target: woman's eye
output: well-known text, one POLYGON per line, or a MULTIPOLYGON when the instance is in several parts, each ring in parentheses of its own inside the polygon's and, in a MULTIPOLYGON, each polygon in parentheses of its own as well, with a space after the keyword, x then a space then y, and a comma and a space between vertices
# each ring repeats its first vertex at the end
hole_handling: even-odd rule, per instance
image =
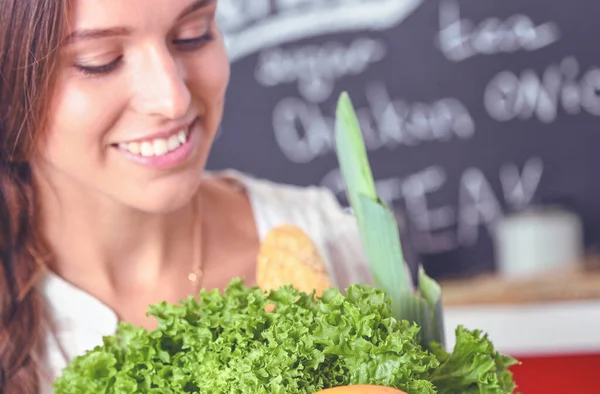
POLYGON ((184 50, 194 50, 199 48, 205 44, 213 39, 213 35, 212 31, 202 35, 198 37, 181 39, 174 39, 173 43, 184 50))
MULTIPOLYGON (((84 62, 75 64, 75 68, 80 72, 87 76, 93 76, 97 77, 106 75, 111 73, 117 69, 123 60, 123 56, 119 56, 112 61, 108 63, 100 65, 86 65, 84 62)), ((210 31, 200 36, 191 38, 174 39, 173 44, 185 51, 192 51, 201 48, 206 43, 214 39, 214 35, 210 31)))
POLYGON ((77 69, 84 74, 88 76, 102 76, 111 73, 117 69, 122 60, 122 56, 119 57, 109 63, 97 66, 94 66, 82 64, 75 64, 76 69, 77 69))

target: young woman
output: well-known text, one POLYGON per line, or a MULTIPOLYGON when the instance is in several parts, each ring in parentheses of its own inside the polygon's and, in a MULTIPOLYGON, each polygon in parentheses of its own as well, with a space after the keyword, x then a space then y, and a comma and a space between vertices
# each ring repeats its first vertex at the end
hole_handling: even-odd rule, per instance
POLYGON ((215 21, 216 0, 0 0, 0 249, 2 264, 0 274, 0 392, 21 394, 51 392, 51 382, 71 358, 100 343, 103 335, 113 334, 119 319, 153 329, 154 322, 145 316, 148 305, 165 300, 174 303, 203 289, 224 288, 234 276, 253 284, 260 241, 273 226, 285 223, 301 226, 317 244, 338 286, 346 286, 366 274, 353 218, 345 215, 330 192, 316 188, 295 188, 253 179, 238 173, 204 174, 205 162, 221 119, 229 76, 228 58, 215 21))

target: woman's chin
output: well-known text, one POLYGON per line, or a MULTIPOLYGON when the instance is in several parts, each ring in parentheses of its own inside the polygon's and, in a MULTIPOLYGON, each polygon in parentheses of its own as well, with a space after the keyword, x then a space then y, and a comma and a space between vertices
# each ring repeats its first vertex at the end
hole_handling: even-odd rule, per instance
POLYGON ((168 190, 158 191, 149 191, 138 197, 128 205, 132 206, 138 210, 144 212, 151 214, 164 214, 177 211, 188 205, 197 194, 198 187, 190 187, 186 188, 178 187, 174 187, 168 190))

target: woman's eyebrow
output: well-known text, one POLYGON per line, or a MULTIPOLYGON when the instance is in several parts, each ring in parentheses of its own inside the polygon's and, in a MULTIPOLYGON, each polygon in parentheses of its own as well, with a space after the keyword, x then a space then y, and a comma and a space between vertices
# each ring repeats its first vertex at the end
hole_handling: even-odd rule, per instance
MULTIPOLYGON (((97 29, 89 29, 77 30, 69 34, 64 41, 66 45, 80 41, 103 38, 110 37, 131 35, 134 29, 132 27, 120 26, 116 27, 97 29)), ((217 0, 197 0, 188 6, 181 12, 177 18, 177 20, 181 20, 190 14, 201 9, 215 4, 217 0)))
POLYGON ((116 27, 101 29, 87 29, 77 30, 71 33, 67 36, 65 40, 65 44, 71 44, 80 41, 102 38, 120 36, 125 36, 129 35, 133 32, 133 28, 124 26, 122 27, 116 27))
POLYGON ((217 0, 197 0, 185 8, 180 14, 176 20, 180 20, 184 18, 190 14, 203 8, 214 5, 215 4, 217 0))

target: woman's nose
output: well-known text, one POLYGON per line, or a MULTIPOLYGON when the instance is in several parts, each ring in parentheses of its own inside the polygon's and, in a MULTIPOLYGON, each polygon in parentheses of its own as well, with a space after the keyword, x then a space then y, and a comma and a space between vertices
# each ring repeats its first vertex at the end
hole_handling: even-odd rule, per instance
POLYGON ((191 94, 186 83, 184 69, 177 62, 168 49, 153 49, 144 57, 136 71, 133 96, 133 105, 138 112, 150 115, 159 115, 171 119, 178 119, 183 117, 188 113, 191 102, 191 94))

